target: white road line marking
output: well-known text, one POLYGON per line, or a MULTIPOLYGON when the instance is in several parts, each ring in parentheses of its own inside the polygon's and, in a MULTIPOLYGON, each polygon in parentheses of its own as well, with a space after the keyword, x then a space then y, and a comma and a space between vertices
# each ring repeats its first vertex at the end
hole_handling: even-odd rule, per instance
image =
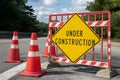
POLYGON ((0 74, 0 76, 1 80, 8 80, 13 76, 25 69, 25 66, 26 62, 25 62, 21 64, 6 71, 0 74))
MULTIPOLYGON (((0 80, 8 80, 15 75, 24 70, 26 66, 26 62, 23 63, 10 69, 0 74, 0 80)), ((41 68, 44 69, 46 69, 48 64, 48 62, 45 62, 41 64, 41 68)))

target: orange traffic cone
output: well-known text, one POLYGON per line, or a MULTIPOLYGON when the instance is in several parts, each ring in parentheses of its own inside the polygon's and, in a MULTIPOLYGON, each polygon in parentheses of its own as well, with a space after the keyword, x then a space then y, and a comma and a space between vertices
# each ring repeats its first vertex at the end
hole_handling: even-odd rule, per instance
POLYGON ((55 46, 51 43, 50 42, 47 36, 46 43, 46 44, 43 55, 41 56, 43 57, 47 57, 47 58, 51 56, 57 56, 57 52, 55 46))
POLYGON ((26 70, 22 72, 19 73, 20 76, 33 76, 37 77, 43 75, 44 73, 45 72, 41 70, 40 58, 38 44, 37 39, 37 35, 34 31, 34 33, 32 33, 31 38, 29 50, 28 55, 26 67, 26 70))
POLYGON ((43 57, 47 57, 47 59, 50 55, 50 50, 49 52, 50 48, 50 41, 49 43, 48 38, 47 36, 46 43, 46 44, 43 55, 41 56, 43 57))
POLYGON ((19 32, 15 31, 13 32, 13 36, 11 44, 10 52, 9 53, 9 58, 4 62, 13 63, 18 63, 22 62, 20 59, 19 47, 18 43, 19 45, 18 40, 18 33, 19 32))
POLYGON ((51 51, 51 56, 55 56, 56 58, 57 54, 57 51, 55 45, 54 46, 52 42, 51 51))

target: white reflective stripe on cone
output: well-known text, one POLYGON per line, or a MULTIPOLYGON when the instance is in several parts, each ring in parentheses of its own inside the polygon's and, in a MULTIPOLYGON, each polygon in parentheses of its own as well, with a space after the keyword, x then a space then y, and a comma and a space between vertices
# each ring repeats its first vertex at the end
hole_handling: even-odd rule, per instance
POLYGON ((36 40, 30 40, 30 45, 38 45, 38 41, 36 40))
POLYGON ((17 45, 11 44, 11 48, 18 49, 20 47, 17 45))
POLYGON ((48 43, 46 43, 46 46, 48 46, 48 43))
POLYGON ((40 56, 39 52, 37 51, 38 52, 33 52, 29 51, 28 56, 31 57, 35 57, 40 56))
POLYGON ((12 40, 18 40, 18 36, 13 36, 12 40))
POLYGON ((48 53, 50 53, 50 46, 48 46, 48 53))

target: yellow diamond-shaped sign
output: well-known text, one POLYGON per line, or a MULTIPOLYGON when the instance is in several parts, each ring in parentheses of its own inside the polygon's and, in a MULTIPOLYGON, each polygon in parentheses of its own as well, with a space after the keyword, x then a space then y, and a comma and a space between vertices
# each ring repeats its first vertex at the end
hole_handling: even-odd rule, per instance
POLYGON ((100 41, 100 39, 94 32, 83 20, 76 12, 60 29, 52 36, 51 40, 56 44, 58 48, 60 48, 63 53, 69 58, 71 62, 75 62, 79 59, 84 55, 100 41))

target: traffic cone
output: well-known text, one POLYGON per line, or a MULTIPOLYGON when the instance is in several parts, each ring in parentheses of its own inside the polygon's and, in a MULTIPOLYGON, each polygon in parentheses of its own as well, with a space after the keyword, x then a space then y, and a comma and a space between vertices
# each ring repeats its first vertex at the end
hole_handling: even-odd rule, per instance
POLYGON ((54 46, 52 42, 51 51, 51 56, 53 56, 57 57, 57 51, 55 45, 54 46))
POLYGON ((43 55, 41 56, 46 57, 47 57, 47 58, 51 56, 57 56, 57 52, 55 46, 51 43, 49 43, 51 42, 47 40, 49 40, 47 37, 46 42, 46 44, 43 55))
POLYGON ((4 62, 11 63, 19 63, 23 61, 21 60, 20 59, 19 47, 18 43, 19 45, 18 40, 18 33, 19 32, 15 31, 13 33, 12 43, 11 41, 11 46, 8 59, 4 62))
POLYGON ((49 52, 50 48, 50 42, 47 40, 49 40, 47 36, 46 43, 46 44, 43 55, 41 56, 44 57, 48 58, 50 55, 50 50, 49 52))
POLYGON ((43 75, 45 72, 41 70, 40 58, 38 44, 37 39, 37 35, 34 31, 31 36, 31 39, 29 49, 27 61, 26 67, 25 71, 19 73, 20 76, 32 76, 37 77, 43 75))

